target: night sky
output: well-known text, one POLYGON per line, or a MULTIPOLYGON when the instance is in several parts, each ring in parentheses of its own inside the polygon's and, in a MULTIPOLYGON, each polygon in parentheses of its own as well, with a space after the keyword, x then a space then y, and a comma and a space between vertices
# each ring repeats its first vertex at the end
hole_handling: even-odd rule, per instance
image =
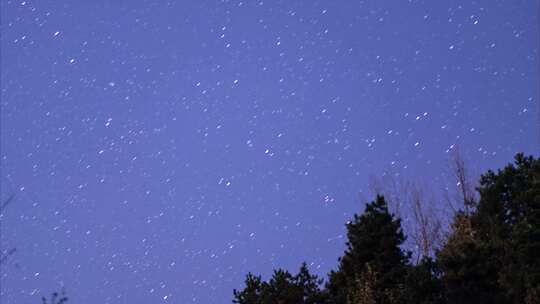
POLYGON ((1 1, 1 198, 16 196, 2 216, 1 249, 18 248, 1 268, 1 303, 40 303, 40 299, 65 286, 71 303, 231 303, 233 288, 241 288, 248 270, 267 277, 276 266, 296 271, 302 261, 323 277, 335 265, 344 248, 345 222, 371 198, 369 179, 388 170, 411 179, 424 181, 434 189, 444 184, 450 152, 457 146, 476 172, 505 165, 517 151, 539 155, 538 83, 539 1, 176 1, 1 1))

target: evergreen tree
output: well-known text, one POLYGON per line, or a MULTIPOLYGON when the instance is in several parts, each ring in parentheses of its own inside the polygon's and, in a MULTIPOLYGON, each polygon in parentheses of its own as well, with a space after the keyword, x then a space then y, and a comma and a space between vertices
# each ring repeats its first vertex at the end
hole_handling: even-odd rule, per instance
POLYGON ((481 197, 476 214, 473 217, 473 224, 478 231, 479 235, 497 257, 492 259, 495 266, 499 268, 497 280, 505 291, 505 295, 508 303, 524 303, 525 297, 540 288, 540 159, 535 159, 531 156, 525 157, 522 153, 515 156, 515 164, 507 166, 496 173, 491 171, 482 176, 479 190, 481 197))
POLYGON ((420 263, 409 268, 407 274, 405 286, 406 286, 405 302, 413 304, 439 304, 444 303, 444 296, 442 283, 440 279, 440 274, 435 261, 428 257, 426 257, 420 261, 420 263))
POLYGON ((489 171, 481 177, 479 191, 481 197, 470 213, 459 213, 455 219, 453 232, 447 243, 438 254, 438 262, 443 272, 443 279, 449 303, 523 303, 533 298, 540 286, 540 206, 540 160, 518 154, 514 165, 509 165, 497 172, 489 171))
POLYGON ((260 276, 255 276, 249 272, 246 277, 245 282, 246 287, 242 291, 234 290, 233 291, 234 298, 232 303, 245 304, 256 304, 261 303, 260 298, 261 300, 262 288, 262 281, 260 276))
POLYGON ((499 304, 540 304, 540 160, 518 154, 514 163, 496 172, 489 171, 481 177, 478 200, 469 195, 464 195, 466 210, 455 213, 450 233, 446 242, 435 256, 436 260, 426 257, 415 265, 410 265, 410 253, 400 249, 405 240, 400 221, 391 214, 383 197, 379 196, 367 205, 362 215, 354 215, 353 220, 346 225, 348 238, 347 247, 336 271, 331 271, 325 290, 320 291, 321 280, 309 273, 307 266, 303 264, 298 274, 294 276, 283 270, 276 270, 269 282, 263 282, 260 277, 247 274, 245 290, 234 292, 234 303, 246 304, 295 303, 324 304, 394 304, 399 303, 442 304, 494 303, 499 304))
POLYGON ((341 259, 338 271, 330 273, 330 281, 327 286, 332 303, 346 303, 348 298, 353 298, 368 288, 365 286, 357 286, 363 282, 370 281, 369 289, 375 303, 396 303, 401 301, 403 285, 407 270, 410 253, 403 251, 400 247, 406 239, 402 231, 400 220, 395 218, 389 211, 385 199, 380 195, 374 201, 366 205, 365 211, 361 216, 355 215, 352 221, 347 224, 347 233, 348 239, 346 251, 341 259), (365 275, 370 271, 372 275, 365 275))
POLYGON ((347 303, 354 304, 377 304, 376 296, 376 288, 378 281, 378 274, 374 270, 372 266, 368 263, 364 272, 357 276, 354 282, 352 282, 352 286, 351 290, 347 293, 347 303))
MULTIPOLYGON (((344 272, 338 269, 337 271, 332 270, 329 274, 329 279, 325 287, 328 298, 328 304, 343 304, 347 303, 347 299, 351 296, 346 293, 348 293, 347 286, 347 279, 344 272)), ((355 288, 359 284, 355 278, 355 288)))
POLYGON ((325 303, 325 297, 319 286, 323 282, 315 275, 310 274, 306 264, 303 263, 297 275, 293 276, 288 271, 280 269, 274 271, 273 276, 267 281, 262 281, 260 276, 255 276, 248 274, 245 281, 246 287, 241 291, 234 290, 234 296, 233 303, 244 304, 320 304, 325 303))
POLYGON ((66 295, 66 293, 64 289, 62 289, 61 293, 55 292, 51 295, 50 301, 46 301, 48 300, 44 297, 42 297, 42 304, 65 304, 68 300, 69 299, 66 295))
POLYGON ((324 280, 320 279, 315 275, 310 274, 309 270, 306 263, 302 263, 302 264, 298 273, 295 277, 294 280, 297 286, 299 286, 302 290, 302 303, 309 304, 319 304, 326 303, 326 297, 320 287, 323 281, 324 280))
POLYGON ((437 262, 443 272, 444 289, 449 303, 500 303, 501 297, 501 291, 497 283, 497 269, 490 258, 492 255, 488 247, 478 239, 477 235, 471 225, 470 217, 463 213, 456 215, 452 233, 447 243, 437 255, 437 262))

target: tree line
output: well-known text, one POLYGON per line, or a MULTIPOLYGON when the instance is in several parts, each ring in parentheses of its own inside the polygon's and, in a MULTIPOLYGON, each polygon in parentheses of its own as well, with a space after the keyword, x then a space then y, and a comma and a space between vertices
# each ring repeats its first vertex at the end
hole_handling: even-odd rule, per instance
POLYGON ((310 273, 305 262, 295 275, 284 269, 276 269, 268 280, 250 273, 246 277, 243 289, 233 291, 233 303, 242 304, 360 304, 434 303, 455 304, 483 303, 508 304, 540 304, 540 159, 517 153, 514 162, 495 172, 490 170, 481 175, 475 191, 470 189, 464 164, 457 157, 454 170, 462 204, 451 213, 447 232, 443 234, 442 223, 429 215, 417 191, 408 191, 412 202, 409 206, 416 222, 413 239, 417 252, 412 252, 404 245, 406 238, 400 217, 390 210, 389 203, 396 197, 377 195, 374 200, 366 205, 362 214, 357 214, 346 224, 347 236, 346 249, 338 261, 337 268, 329 273, 326 280, 310 273))

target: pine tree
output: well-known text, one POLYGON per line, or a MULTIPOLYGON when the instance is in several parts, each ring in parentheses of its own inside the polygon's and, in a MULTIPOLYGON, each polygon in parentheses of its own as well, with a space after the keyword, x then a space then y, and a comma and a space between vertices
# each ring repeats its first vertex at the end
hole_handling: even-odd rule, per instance
POLYGON ((453 232, 447 243, 438 254, 438 263, 443 273, 443 279, 449 303, 523 303, 531 300, 540 288, 540 219, 540 160, 518 154, 514 163, 497 172, 489 171, 481 177, 479 190, 480 196, 479 202, 474 205, 475 209, 468 213, 459 213, 455 219, 453 232))
POLYGON ((267 281, 262 281, 260 276, 256 276, 248 274, 245 281, 246 287, 241 291, 233 290, 234 297, 233 303, 242 304, 272 304, 276 303, 283 304, 321 304, 325 303, 325 297, 319 286, 323 282, 317 276, 310 273, 306 263, 303 263, 298 273, 293 276, 288 271, 280 269, 274 270, 272 277, 267 281))
POLYGON ((48 300, 44 297, 42 297, 42 304, 65 304, 68 300, 69 299, 66 295, 65 289, 62 289, 61 293, 55 292, 51 295, 50 301, 46 301, 48 300))
POLYGON ((436 260, 426 257, 415 265, 410 263, 410 253, 401 249, 405 240, 400 221, 391 214, 383 197, 379 196, 367 205, 362 215, 354 215, 353 220, 346 225, 348 238, 347 247, 336 271, 331 271, 324 291, 320 290, 321 281, 315 276, 310 274, 304 262, 298 274, 294 276, 284 270, 276 270, 268 283, 249 273, 246 279, 246 289, 234 292, 234 303, 247 304, 301 303, 312 304, 395 304, 399 303, 442 304, 494 303, 499 304, 540 304, 540 160, 518 154, 514 163, 496 172, 489 171, 480 178, 479 196, 463 195, 465 210, 456 212, 448 239, 435 256, 436 260))
POLYGON ((444 274, 443 276, 444 286, 449 303, 500 303, 502 292, 497 283, 497 272, 498 270, 492 262, 493 254, 486 244, 479 240, 471 225, 471 218, 463 212, 456 216, 453 226, 453 231, 447 243, 437 255, 437 261, 444 274))
POLYGON ((332 303, 346 303, 347 299, 355 296, 367 287, 358 285, 366 280, 366 273, 371 272, 375 274, 377 279, 369 288, 376 303, 396 303, 401 301, 403 285, 407 270, 410 254, 403 251, 400 247, 405 240, 400 221, 389 212, 385 199, 380 195, 375 200, 367 205, 363 214, 359 216, 355 215, 352 221, 347 224, 347 233, 348 239, 346 251, 341 259, 338 271, 330 273, 330 281, 327 286, 332 303))
POLYGON ((378 275, 370 265, 369 263, 368 263, 364 272, 357 276, 350 289, 347 295, 347 304, 377 304, 376 295, 376 290, 378 275))
POLYGON ((515 163, 507 166, 496 173, 490 171, 482 177, 479 191, 481 196, 477 212, 473 218, 473 223, 484 242, 488 243, 493 252, 497 254, 494 264, 499 267, 498 280, 505 291, 505 295, 508 303, 523 303, 527 294, 533 293, 540 288, 540 160, 518 154, 515 158, 515 163))
POLYGON ((317 276, 310 273, 306 263, 302 263, 302 264, 298 273, 294 278, 294 283, 302 289, 302 303, 309 304, 317 304, 326 303, 326 298, 323 292, 321 291, 320 286, 324 280, 318 278, 317 276))
POLYGON ((232 303, 243 304, 258 304, 262 302, 260 301, 262 290, 262 281, 260 276, 255 276, 249 272, 246 277, 245 282, 246 287, 242 291, 234 290, 233 291, 234 298, 232 303))
POLYGON ((405 284, 406 290, 405 299, 406 297, 406 303, 417 304, 439 304, 444 303, 444 296, 442 283, 440 279, 440 273, 434 260, 428 257, 425 257, 416 265, 411 266, 408 271, 405 284))

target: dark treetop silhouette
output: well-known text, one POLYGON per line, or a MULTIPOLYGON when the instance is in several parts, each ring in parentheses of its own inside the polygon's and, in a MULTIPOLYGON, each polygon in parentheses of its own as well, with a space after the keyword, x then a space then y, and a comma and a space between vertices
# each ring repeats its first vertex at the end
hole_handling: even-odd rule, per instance
POLYGON ((247 304, 278 303, 286 304, 307 303, 357 304, 432 303, 465 304, 491 303, 502 304, 538 304, 540 298, 540 159, 517 154, 513 163, 496 172, 489 171, 481 176, 478 190, 480 198, 463 202, 464 209, 455 213, 450 233, 446 241, 436 252, 434 257, 425 256, 420 262, 414 264, 409 261, 410 253, 402 246, 405 239, 400 220, 390 213, 384 198, 380 196, 366 206, 365 211, 347 224, 347 249, 340 259, 337 270, 330 273, 325 288, 320 287, 321 280, 310 276, 304 263, 300 272, 313 279, 301 281, 284 270, 276 270, 268 282, 248 273, 245 289, 234 292, 234 303, 247 304))

